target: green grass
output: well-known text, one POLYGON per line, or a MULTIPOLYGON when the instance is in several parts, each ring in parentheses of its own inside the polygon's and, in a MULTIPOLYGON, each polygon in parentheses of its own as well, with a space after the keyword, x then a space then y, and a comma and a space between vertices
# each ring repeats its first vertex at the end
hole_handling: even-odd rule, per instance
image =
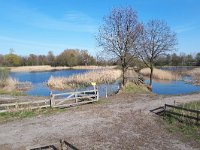
POLYGON ((129 82, 123 87, 122 91, 125 93, 140 93, 141 94, 150 93, 150 91, 143 85, 137 85, 131 82, 129 82))
MULTIPOLYGON (((197 126, 195 123, 197 122, 194 120, 190 120, 190 119, 179 116, 175 116, 170 114, 165 116, 164 115, 164 119, 167 125, 167 129, 171 132, 178 134, 180 134, 183 139, 187 141, 189 140, 194 141, 200 144, 200 126, 197 126)), ((182 105, 180 106, 182 107, 190 109, 200 110, 200 103, 199 101, 197 102, 193 102, 182 105)), ((196 114, 194 113, 184 111, 175 109, 171 109, 170 111, 171 111, 182 114, 186 115, 195 116, 196 118, 196 114)))
POLYGON ((7 91, 2 89, 0 89, 0 95, 6 94, 7 95, 18 96, 22 96, 26 95, 23 91, 19 91, 15 90, 11 91, 7 91))
POLYGON ((68 109, 52 108, 42 108, 44 109, 40 109, 28 110, 18 111, 8 112, 0 113, 0 123, 14 120, 19 119, 28 118, 40 115, 47 115, 56 113, 61 112, 68 110, 68 109))
MULTIPOLYGON (((49 115, 62 112, 67 111, 72 109, 81 110, 81 105, 79 106, 67 108, 50 108, 52 107, 37 109, 32 110, 28 109, 25 109, 21 111, 12 111, 8 112, 0 113, 0 123, 16 120, 25 118, 29 118, 41 115, 49 115)), ((109 99, 107 99, 103 98, 105 99, 100 99, 100 100, 92 104, 99 105, 109 103, 111 102, 107 100, 109 99)))

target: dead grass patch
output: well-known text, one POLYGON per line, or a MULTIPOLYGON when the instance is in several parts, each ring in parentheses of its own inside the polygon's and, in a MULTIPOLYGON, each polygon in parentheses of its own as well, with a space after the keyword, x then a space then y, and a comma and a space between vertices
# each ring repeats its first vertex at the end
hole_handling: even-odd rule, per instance
MULTIPOLYGON (((163 70, 160 69, 154 68, 153 73, 153 78, 157 79, 166 80, 179 80, 181 78, 180 75, 177 74, 169 71, 163 70)), ((145 76, 150 76, 150 68, 145 68, 141 70, 140 73, 145 76)))
POLYGON ((48 81, 48 86, 54 89, 69 89, 82 86, 86 86, 91 85, 91 82, 96 82, 97 84, 106 83, 111 83, 115 81, 120 78, 121 74, 121 72, 120 70, 112 69, 105 69, 101 70, 95 70, 87 72, 83 74, 80 74, 74 75, 67 77, 53 77, 52 75, 48 81))

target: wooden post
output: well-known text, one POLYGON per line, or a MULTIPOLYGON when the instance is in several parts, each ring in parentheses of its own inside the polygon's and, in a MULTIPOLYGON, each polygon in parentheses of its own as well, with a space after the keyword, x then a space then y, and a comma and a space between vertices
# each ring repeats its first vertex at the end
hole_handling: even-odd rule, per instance
POLYGON ((96 90, 97 98, 97 102, 99 99, 99 93, 98 86, 96 90))
POLYGON ((61 138, 60 140, 60 149, 63 150, 63 146, 64 142, 61 138))
POLYGON ((16 101, 15 108, 16 109, 18 109, 18 103, 16 101))
POLYGON ((107 92, 107 87, 106 85, 105 92, 106 92, 105 95, 106 99, 108 97, 107 92))
POLYGON ((197 126, 199 122, 199 111, 197 111, 197 126))
POLYGON ((78 101, 77 97, 77 93, 75 93, 75 103, 79 102, 78 101))
POLYGON ((166 114, 166 103, 164 106, 164 117, 166 114))
POLYGON ((53 107, 55 105, 54 101, 54 97, 52 93, 52 90, 50 93, 50 107, 53 107))

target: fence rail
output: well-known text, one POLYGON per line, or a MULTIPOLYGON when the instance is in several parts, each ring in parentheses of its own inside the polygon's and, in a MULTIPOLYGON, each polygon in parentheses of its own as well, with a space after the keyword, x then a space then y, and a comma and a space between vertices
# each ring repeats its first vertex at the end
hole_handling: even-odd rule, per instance
POLYGON ((43 108, 50 107, 50 100, 46 99, 44 100, 35 101, 25 102, 20 102, 10 103, 4 104, 0 104, 0 113, 3 112, 5 112, 15 110, 23 110, 27 108, 30 109, 43 108))
POLYGON ((99 91, 97 90, 90 90, 86 91, 80 91, 65 93, 55 94, 51 94, 49 99, 35 101, 23 102, 16 102, 12 103, 0 104, 0 113, 4 112, 28 109, 35 109, 39 108, 56 107, 62 108, 72 106, 83 104, 92 103, 90 102, 98 101, 99 99, 99 91))
POLYGON ((66 93, 56 94, 51 94, 51 96, 50 103, 51 107, 58 107, 62 108, 65 107, 72 106, 80 104, 84 104, 89 103, 96 101, 100 100, 99 99, 99 94, 98 90, 90 90, 86 91, 79 91, 66 93))
POLYGON ((196 124, 199 124, 200 119, 199 117, 200 111, 198 110, 188 109, 183 107, 177 106, 166 104, 164 106, 164 113, 166 113, 174 115, 183 117, 191 119, 196 120, 196 124), (194 113, 195 115, 184 114, 182 113, 183 114, 176 112, 172 112, 174 111, 167 110, 167 108, 171 108, 179 110, 183 110, 184 111, 194 113))

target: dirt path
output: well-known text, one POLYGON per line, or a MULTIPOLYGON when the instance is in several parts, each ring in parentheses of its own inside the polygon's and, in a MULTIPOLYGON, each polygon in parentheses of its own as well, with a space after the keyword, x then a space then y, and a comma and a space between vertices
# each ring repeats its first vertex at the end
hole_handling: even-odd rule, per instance
POLYGON ((153 149, 188 150, 196 149, 189 144, 180 142, 175 136, 168 133, 163 127, 162 123, 159 123, 158 117, 148 111, 152 109, 161 106, 166 103, 173 104, 175 99, 178 102, 187 102, 200 100, 200 94, 196 94, 184 96, 163 97, 161 96, 137 95, 123 95, 114 96, 103 102, 76 107, 68 109, 67 111, 49 116, 41 116, 5 123, 0 125, 0 149, 24 149, 54 144, 55 145, 58 143, 59 139, 64 139, 75 146, 80 149, 144 149, 149 150, 153 149))

